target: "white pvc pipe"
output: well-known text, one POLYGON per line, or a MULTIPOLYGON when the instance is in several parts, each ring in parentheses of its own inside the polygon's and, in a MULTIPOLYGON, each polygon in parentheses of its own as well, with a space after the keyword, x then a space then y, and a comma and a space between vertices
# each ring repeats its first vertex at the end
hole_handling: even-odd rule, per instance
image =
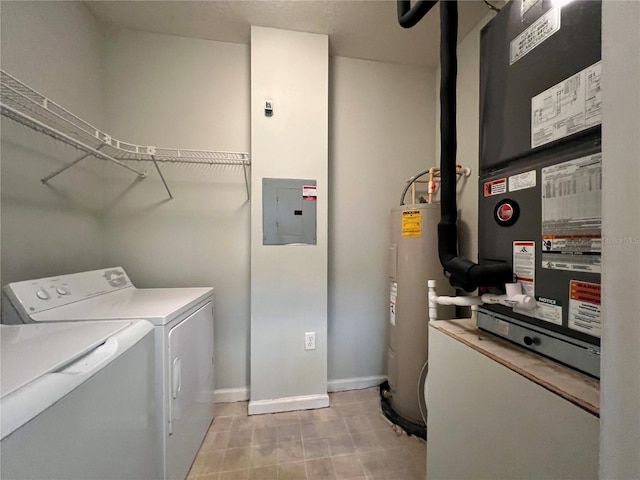
POLYGON ((438 296, 436 292, 436 280, 428 280, 428 287, 429 313, 429 321, 437 320, 437 305, 444 305, 470 306, 472 310, 472 317, 474 316, 478 305, 487 304, 500 304, 512 308, 520 308, 528 310, 535 308, 537 304, 535 298, 521 293, 522 292, 521 285, 517 283, 505 285, 509 294, 498 295, 492 294, 484 294, 481 296, 458 296, 454 297, 448 296, 438 296))

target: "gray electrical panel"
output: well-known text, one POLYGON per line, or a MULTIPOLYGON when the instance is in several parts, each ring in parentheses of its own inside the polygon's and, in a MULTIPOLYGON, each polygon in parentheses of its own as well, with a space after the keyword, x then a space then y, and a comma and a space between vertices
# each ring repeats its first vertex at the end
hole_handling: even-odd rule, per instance
POLYGON ((263 178, 263 245, 310 244, 314 246, 317 242, 316 228, 317 224, 316 207, 317 203, 316 180, 263 178))

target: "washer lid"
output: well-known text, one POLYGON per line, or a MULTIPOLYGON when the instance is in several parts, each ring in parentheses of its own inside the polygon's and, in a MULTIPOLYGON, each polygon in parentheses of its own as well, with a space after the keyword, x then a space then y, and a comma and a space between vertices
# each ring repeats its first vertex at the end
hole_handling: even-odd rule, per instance
POLYGON ((4 399, 8 395, 26 386, 46 374, 54 372, 102 344, 111 336, 131 325, 131 322, 111 322, 61 323, 33 325, 0 325, 0 339, 1 343, 0 358, 0 398, 4 399))
POLYGON ((127 320, 142 319, 147 320, 155 325, 165 325, 195 306, 213 295, 213 288, 153 288, 147 289, 127 288, 81 301, 29 315, 33 322, 47 322, 93 320, 127 320))

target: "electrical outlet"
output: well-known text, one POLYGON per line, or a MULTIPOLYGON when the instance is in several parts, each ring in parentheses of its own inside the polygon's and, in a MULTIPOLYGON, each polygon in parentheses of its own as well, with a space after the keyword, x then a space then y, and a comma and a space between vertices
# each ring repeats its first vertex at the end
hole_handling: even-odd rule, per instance
POLYGON ((315 350, 316 348, 316 333, 314 332, 305 332, 305 350, 315 350))

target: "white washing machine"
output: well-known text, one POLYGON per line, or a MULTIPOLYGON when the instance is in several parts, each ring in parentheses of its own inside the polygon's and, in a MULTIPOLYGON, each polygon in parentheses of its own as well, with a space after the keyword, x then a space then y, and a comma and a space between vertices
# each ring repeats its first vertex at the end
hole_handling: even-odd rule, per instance
POLYGON ((0 423, 0 475, 6 480, 45 479, 140 479, 157 478, 160 474, 159 452, 154 443, 157 436, 156 411, 154 407, 154 341, 152 325, 145 321, 114 321, 108 322, 61 323, 33 325, 0 325, 1 358, 0 395, 1 418, 0 423))
POLYGON ((213 288, 166 288, 138 289, 131 282, 122 267, 113 268, 13 283, 4 286, 3 323, 34 323, 128 319, 145 319, 154 325, 156 348, 156 399, 159 416, 159 430, 158 447, 161 451, 163 479, 168 480, 181 480, 185 478, 213 418, 214 410, 214 380, 213 349, 214 341, 213 288))

